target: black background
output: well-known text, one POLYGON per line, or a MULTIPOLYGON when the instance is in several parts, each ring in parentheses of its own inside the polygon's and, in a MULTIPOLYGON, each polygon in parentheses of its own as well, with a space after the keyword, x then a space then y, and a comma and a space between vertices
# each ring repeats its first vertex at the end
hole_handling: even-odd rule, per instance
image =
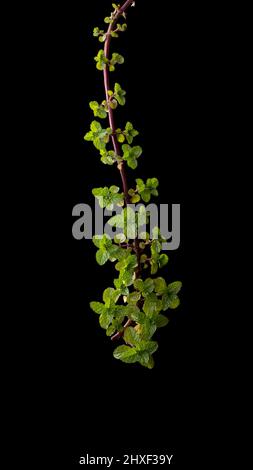
MULTIPOLYGON (((186 464, 204 466, 212 460, 212 451, 217 445, 217 434, 210 434, 211 422, 215 419, 217 378, 214 374, 215 345, 212 335, 213 312, 211 307, 212 289, 211 263, 220 269, 213 257, 214 210, 218 200, 220 148, 218 142, 222 127, 223 102, 221 98, 223 84, 222 69, 226 60, 222 52, 217 55, 219 20, 213 21, 213 14, 218 15, 218 8, 204 7, 143 0, 136 0, 136 7, 130 9, 128 16, 128 31, 112 42, 112 49, 125 55, 125 64, 118 67, 112 78, 118 81, 127 92, 127 105, 115 113, 119 126, 129 119, 141 133, 136 140, 144 149, 137 171, 128 170, 130 184, 136 178, 158 177, 160 183, 159 203, 181 203, 181 245, 177 251, 169 253, 170 260, 163 273, 168 281, 179 280, 183 282, 180 307, 170 314, 170 324, 158 333, 159 351, 155 354, 156 366, 152 371, 133 365, 127 365, 115 360, 112 355, 114 347, 99 326, 97 316, 88 308, 91 300, 100 300, 102 291, 113 284, 113 265, 98 266, 95 261, 95 248, 90 240, 76 241, 72 236, 72 208, 79 203, 94 204, 91 188, 121 183, 116 168, 101 164, 97 152, 90 143, 83 140, 93 117, 88 105, 90 100, 103 100, 103 76, 96 70, 93 58, 100 45, 92 35, 93 26, 103 26, 103 18, 110 12, 111 1, 94 1, 75 6, 62 6, 52 24, 54 42, 50 42, 50 57, 45 58, 47 69, 41 68, 41 75, 46 86, 41 95, 41 104, 48 106, 46 124, 48 140, 40 143, 41 156, 47 156, 49 179, 45 179, 44 193, 46 202, 48 186, 52 180, 53 198, 50 192, 50 216, 45 208, 43 231, 47 240, 41 256, 48 250, 50 257, 44 281, 51 296, 46 296, 45 305, 49 320, 47 326, 52 347, 47 374, 46 391, 52 404, 48 427, 53 434, 52 454, 69 466, 77 464, 80 455, 120 455, 124 453, 174 453, 174 463, 185 468, 186 464)), ((50 445, 47 437, 44 450, 50 445)))
MULTIPOLYGON (((171 315, 170 326, 157 334, 159 349, 156 355, 156 368, 152 371, 118 362, 112 357, 113 346, 98 325, 97 317, 89 309, 89 300, 100 300, 103 289, 111 285, 113 266, 98 267, 94 260, 95 249, 90 241, 70 240, 71 274, 67 294, 72 299, 69 310, 70 342, 71 393, 68 400, 71 422, 71 439, 64 451, 74 464, 82 454, 107 455, 125 453, 175 453, 175 463, 194 462, 201 452, 198 440, 202 437, 202 422, 207 411, 207 403, 202 402, 206 385, 205 356, 207 351, 203 349, 208 333, 200 300, 198 284, 203 275, 200 260, 202 256, 201 250, 206 227, 201 226, 201 216, 206 204, 203 200, 203 181, 208 170, 211 147, 208 125, 206 121, 206 108, 213 95, 209 85, 213 75, 206 60, 210 53, 209 40, 199 41, 206 23, 199 24, 199 11, 171 6, 164 16, 160 5, 138 0, 135 9, 131 8, 128 17, 128 32, 112 43, 113 50, 123 52, 126 64, 118 68, 112 80, 117 79, 127 91, 127 105, 115 115, 119 124, 129 118, 140 132, 138 142, 144 150, 137 172, 128 171, 130 182, 138 175, 142 177, 157 176, 160 182, 160 201, 164 203, 180 203, 182 210, 181 244, 179 250, 170 254, 170 261, 163 274, 171 281, 179 279, 183 282, 181 307, 171 315)), ((74 102, 78 99, 79 113, 75 112, 69 165, 71 182, 70 208, 80 202, 93 204, 91 188, 120 182, 116 169, 102 165, 92 145, 83 141, 83 135, 87 131, 92 115, 87 104, 91 99, 103 100, 103 75, 96 70, 93 62, 98 46, 92 35, 93 26, 101 26, 111 3, 94 1, 86 10, 81 9, 77 25, 79 32, 71 46, 74 50, 75 66, 71 83, 76 82, 73 96, 68 92, 74 102), (76 56, 77 48, 79 52, 78 63, 76 56)))

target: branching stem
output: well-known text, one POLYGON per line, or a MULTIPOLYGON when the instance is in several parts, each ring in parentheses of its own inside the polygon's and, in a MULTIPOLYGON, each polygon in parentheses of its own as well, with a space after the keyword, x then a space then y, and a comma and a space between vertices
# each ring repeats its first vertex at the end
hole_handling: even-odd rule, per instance
POLYGON ((118 332, 111 337, 111 340, 114 341, 115 341, 121 338, 124 334, 125 329, 133 323, 134 322, 130 319, 128 319, 123 328, 124 328, 123 331, 119 332, 118 332))
MULTIPOLYGON (((128 8, 135 0, 127 0, 120 9, 118 9, 112 21, 109 25, 106 38, 104 49, 105 58, 109 59, 110 51, 111 37, 111 33, 116 23, 119 18, 128 8)), ((113 109, 109 106, 109 124, 112 131, 112 141, 115 153, 120 156, 121 152, 119 144, 117 140, 116 133, 116 127, 114 117, 114 113, 113 109)), ((123 162, 117 166, 120 172, 126 204, 130 203, 130 199, 128 193, 127 176, 126 178, 125 163, 123 162)), ((110 89, 109 68, 107 65, 104 70, 104 83, 106 98, 107 103, 110 99, 108 92, 110 89)))
MULTIPOLYGON (((110 23, 107 31, 104 49, 104 54, 109 61, 110 51, 111 37, 111 33, 116 23, 119 18, 134 2, 134 0, 127 0, 117 11, 114 16, 113 21, 110 23)), ((109 106, 108 112, 109 120, 109 124, 112 131, 111 137, 115 153, 119 156, 121 156, 121 152, 118 140, 116 134, 116 127, 114 117, 114 110, 109 106)), ((122 182, 125 201, 126 205, 130 203, 130 198, 128 192, 127 176, 126 175, 125 162, 121 162, 116 166, 120 172, 122 182)), ((110 88, 109 68, 107 64, 103 72, 104 78, 104 85, 106 97, 106 101, 109 102, 110 98, 108 93, 110 88)), ((137 257, 138 265, 136 272, 136 277, 139 277, 141 270, 139 242, 137 238, 134 244, 137 257)))

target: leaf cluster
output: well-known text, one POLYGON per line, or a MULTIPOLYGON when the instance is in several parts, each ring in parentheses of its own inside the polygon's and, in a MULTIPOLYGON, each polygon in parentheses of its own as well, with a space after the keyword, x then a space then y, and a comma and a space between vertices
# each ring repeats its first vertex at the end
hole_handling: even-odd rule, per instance
MULTIPOLYGON (((134 363, 138 362, 142 365, 148 368, 154 368, 154 360, 153 355, 158 348, 158 343, 152 339, 157 329, 161 328, 167 325, 169 321, 168 317, 161 313, 167 310, 176 308, 179 304, 179 299, 177 295, 181 288, 181 282, 175 282, 168 285, 162 277, 155 278, 157 279, 148 278, 144 281, 141 279, 136 279, 133 283, 134 291, 130 293, 122 293, 121 289, 115 288, 109 288, 104 291, 103 296, 104 303, 92 301, 90 305, 93 311, 100 315, 99 322, 109 336, 116 332, 121 333, 125 344, 117 347, 114 351, 114 357, 126 363, 134 363), (124 328, 124 322, 128 318, 128 326, 124 328), (124 305, 119 303, 123 295, 124 305)), ((134 255, 130 255, 120 261, 121 266, 126 272, 133 270, 135 264, 134 255)))

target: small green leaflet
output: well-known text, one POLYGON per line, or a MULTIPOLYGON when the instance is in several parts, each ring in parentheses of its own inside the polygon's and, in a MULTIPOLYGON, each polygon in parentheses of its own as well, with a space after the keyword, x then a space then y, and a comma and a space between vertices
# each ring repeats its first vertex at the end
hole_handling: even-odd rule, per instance
POLYGON ((110 188, 106 187, 102 188, 95 188, 92 190, 92 194, 98 199, 100 207, 102 208, 106 208, 109 210, 113 210, 114 206, 114 205, 119 206, 123 206, 124 204, 124 195, 123 193, 119 193, 120 188, 116 186, 111 186, 110 188))
POLYGON ((107 113, 104 106, 99 104, 97 101, 91 101, 89 104, 93 112, 95 117, 99 117, 99 118, 103 119, 107 117, 107 113))
POLYGON ((88 141, 92 141, 95 147, 99 150, 104 150, 106 149, 106 145, 109 141, 110 136, 112 132, 110 128, 103 129, 100 123, 94 120, 91 124, 90 128, 91 130, 87 133, 86 134, 85 133, 84 140, 88 141))
POLYGON ((136 179, 136 189, 138 193, 144 202, 149 202, 151 198, 152 194, 154 196, 158 196, 158 192, 157 188, 159 184, 159 182, 157 178, 148 178, 145 184, 142 179, 136 179))
POLYGON ((126 250, 122 249, 119 245, 113 244, 112 240, 106 235, 104 234, 102 237, 98 236, 94 236, 93 238, 93 242, 95 246, 99 249, 96 254, 96 259, 99 265, 101 265, 105 264, 108 260, 113 261, 117 260, 126 255, 126 250))
POLYGON ((154 283, 153 279, 149 278, 144 281, 141 279, 137 279, 134 283, 134 287, 138 290, 140 291, 143 296, 144 297, 148 296, 154 289, 154 283))
POLYGON ((160 295, 162 294, 162 307, 164 311, 165 311, 170 308, 170 309, 174 309, 178 307, 180 303, 180 300, 177 294, 178 294, 181 289, 182 285, 183 284, 179 281, 178 281, 171 283, 167 286, 166 287, 166 283, 163 278, 158 278, 155 282, 155 289, 159 296, 160 295))
POLYGON ((117 101, 121 106, 125 105, 126 99, 125 100, 126 91, 124 91, 121 87, 119 83, 115 83, 114 90, 114 96, 117 101))
MULTIPOLYGON (((124 134, 126 137, 126 141, 127 139, 128 144, 132 144, 133 141, 135 136, 139 135, 139 133, 138 131, 134 129, 133 124, 131 122, 127 122, 125 128, 124 134)), ((138 158, 137 156, 136 158, 138 158)))
MULTIPOLYGON (((135 239, 138 233, 140 228, 147 223, 147 219, 148 215, 144 205, 139 205, 137 213, 133 208, 129 206, 125 207, 120 214, 115 215, 108 220, 108 224, 119 229, 122 229, 127 239, 135 239)), ((143 236, 143 239, 146 239, 147 234, 144 231, 141 235, 143 236)))
POLYGON ((120 346, 119 346, 115 349, 113 354, 114 358, 119 359, 123 362, 128 363, 134 363, 138 361, 138 353, 135 348, 132 348, 128 346, 124 345, 120 346))
POLYGON ((137 159, 138 161, 138 159, 142 153, 142 148, 139 146, 131 147, 131 146, 127 144, 123 144, 122 146, 123 156, 123 160, 125 160, 126 161, 128 166, 132 169, 136 169, 138 164, 137 159))
POLYGON ((162 301, 159 299, 157 297, 155 293, 151 293, 149 294, 148 294, 144 301, 143 310, 149 318, 155 318, 158 313, 162 310, 163 306, 162 301))

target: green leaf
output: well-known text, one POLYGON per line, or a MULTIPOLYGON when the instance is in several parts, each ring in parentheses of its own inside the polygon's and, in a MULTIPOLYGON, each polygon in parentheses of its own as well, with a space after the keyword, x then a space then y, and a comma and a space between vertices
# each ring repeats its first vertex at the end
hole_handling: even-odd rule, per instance
POLYGON ((161 277, 157 277, 159 278, 153 280, 154 284, 155 291, 159 296, 159 294, 163 294, 167 289, 167 285, 165 279, 161 277))
POLYGON ((114 90, 114 94, 115 98, 121 106, 125 105, 126 100, 125 97, 126 93, 121 87, 119 83, 115 83, 114 90))
POLYGON ((164 267, 167 263, 168 263, 169 259, 168 255, 164 254, 160 255, 159 258, 158 263, 160 268, 164 267))
POLYGON ((133 270, 127 271, 129 270, 124 270, 120 276, 121 276, 122 281, 125 285, 129 287, 129 286, 133 284, 134 279, 135 275, 133 270))
POLYGON ((100 30, 97 26, 96 28, 94 28, 93 32, 93 36, 98 38, 100 42, 104 42, 106 38, 106 34, 105 34, 104 30, 100 30))
POLYGON ((128 190, 128 194, 131 196, 135 195, 135 190, 131 188, 128 190))
POLYGON ((142 324, 146 321, 146 315, 137 308, 131 308, 131 310, 129 310, 130 305, 128 308, 128 314, 129 318, 137 323, 142 324))
POLYGON ((142 279, 138 279, 134 281, 134 287, 142 293, 143 297, 145 297, 149 295, 154 289, 154 283, 152 279, 151 278, 147 278, 144 282, 142 279))
POLYGON ((93 112, 95 117, 99 117, 99 118, 103 119, 107 117, 107 113, 104 107, 105 106, 99 105, 99 103, 95 101, 91 101, 89 104, 89 105, 93 112))
POLYGON ((154 320, 145 316, 144 320, 139 322, 140 324, 141 322, 140 331, 140 336, 142 340, 147 340, 151 339, 157 328, 156 324, 154 320))
POLYGON ((171 283, 168 285, 168 293, 171 294, 178 294, 179 290, 180 291, 182 287, 182 282, 180 281, 176 281, 171 283))
POLYGON ((115 152, 111 150, 110 151, 102 150, 100 151, 101 157, 101 159, 102 163, 110 165, 112 165, 116 162, 118 158, 115 152))
POLYGON ((166 311, 168 308, 173 309, 177 308, 179 306, 180 302, 180 300, 177 294, 170 294, 167 290, 163 296, 162 299, 163 310, 166 311))
POLYGON ((141 179, 136 179, 137 187, 137 191, 140 193, 145 190, 145 184, 143 180, 141 179))
POLYGON ((124 214, 122 213, 120 214, 118 214, 110 218, 107 223, 112 226, 114 226, 121 229, 124 229, 124 214))
POLYGON ((132 124, 131 122, 127 122, 125 127, 125 131, 124 132, 127 140, 129 144, 132 144, 133 140, 135 136, 139 135, 139 132, 134 129, 132 124))
POLYGON ((165 295, 162 299, 163 305, 163 309, 165 312, 168 308, 172 309, 176 309, 180 304, 180 300, 179 297, 175 294, 171 294, 173 295, 165 295))
MULTIPOLYGON (((148 220, 148 214, 144 205, 141 205, 138 211, 137 219, 139 228, 146 224, 148 220)), ((146 232, 142 232, 142 234, 146 234, 146 232)))
POLYGON ((135 169, 137 168, 138 164, 138 163, 135 157, 131 157, 127 159, 127 164, 130 168, 134 170, 135 169))
POLYGON ((122 144, 123 158, 127 163, 127 164, 130 168, 135 169, 137 166, 137 160, 140 156, 142 153, 142 148, 139 146, 131 147, 130 145, 126 144, 124 144, 123 146, 122 144))
POLYGON ((160 253, 161 249, 161 243, 157 240, 156 239, 152 241, 151 248, 151 253, 152 255, 156 255, 156 254, 160 253))
POLYGON ((100 248, 104 247, 103 248, 107 249, 111 247, 112 243, 112 241, 107 234, 105 234, 101 237, 100 248))
POLYGON ((113 245, 108 248, 109 256, 110 261, 113 261, 121 259, 124 256, 125 250, 120 247, 116 245, 112 244, 113 245))
POLYGON ((151 198, 151 192, 147 189, 145 189, 145 190, 141 192, 141 197, 144 202, 149 202, 151 198))
POLYGON ((103 304, 99 302, 90 302, 90 308, 96 313, 100 315, 101 314, 105 311, 105 307, 104 304, 103 304))
POLYGON ((135 304, 139 301, 141 297, 141 293, 135 291, 130 294, 129 295, 127 298, 127 302, 131 304, 135 304))
POLYGON ((90 128, 91 126, 91 131, 95 133, 96 132, 100 132, 102 129, 101 124, 98 122, 94 120, 94 122, 93 120, 91 124, 90 128))
POLYGON ((159 314, 156 319, 156 324, 157 328, 165 327, 169 322, 169 319, 165 316, 161 314, 159 314))
POLYGON ((116 234, 114 238, 114 242, 120 244, 120 243, 124 243, 126 241, 126 237, 124 233, 120 233, 116 234))
POLYGON ((119 279, 115 279, 114 282, 114 284, 116 288, 120 293, 121 295, 126 296, 129 294, 129 290, 127 286, 124 283, 121 277, 119 279))
POLYGON ((123 346, 119 346, 115 349, 113 354, 114 358, 119 359, 124 362, 127 363, 133 363, 138 361, 138 354, 135 348, 132 348, 128 346, 122 345, 123 346))
POLYGON ((96 66, 98 70, 103 71, 108 63, 109 62, 104 53, 104 51, 102 48, 98 53, 96 57, 94 59, 96 62, 96 66))
POLYGON ((109 252, 104 249, 99 249, 96 254, 96 260, 99 265, 103 265, 108 261, 109 257, 109 252))
POLYGON ((85 140, 89 141, 93 141, 94 146, 99 150, 105 150, 106 146, 106 145, 109 141, 109 138, 112 132, 110 128, 104 129, 102 128, 100 123, 94 120, 91 124, 90 128, 91 130, 84 137, 85 140))
POLYGON ((93 133, 90 131, 86 133, 84 137, 84 140, 89 141, 93 141, 93 133))
POLYGON ((147 353, 152 354, 158 349, 158 343, 155 341, 141 341, 139 345, 138 344, 138 348, 141 347, 139 348, 143 351, 149 352, 147 353))
POLYGON ((106 335, 109 336, 113 335, 115 333, 116 329, 114 324, 112 324, 112 325, 108 327, 106 331, 106 335))
POLYGON ((120 25, 122 24, 117 24, 117 27, 119 31, 124 32, 125 32, 127 28, 127 24, 125 22, 124 24, 120 25))
POLYGON ((92 239, 92 240, 94 244, 97 248, 100 248, 102 237, 98 235, 94 235, 92 239))
POLYGON ((94 37, 98 37, 100 34, 100 29, 97 27, 96 26, 93 30, 93 35, 94 37))
POLYGON ((99 107, 99 105, 97 101, 91 101, 89 104, 90 108, 94 111, 99 107))
POLYGON ((167 240, 161 235, 161 231, 160 231, 159 227, 154 227, 152 230, 152 235, 153 239, 157 239, 161 242, 163 242, 167 240))
POLYGON ((123 143, 125 141, 125 137, 123 133, 118 133, 117 135, 117 139, 119 143, 123 143))
POLYGON ((136 289, 142 292, 143 288, 144 281, 141 279, 137 279, 134 281, 134 285, 135 289, 136 289))
POLYGON ((156 295, 154 293, 150 293, 152 294, 147 295, 144 302, 143 309, 147 316, 152 318, 158 313, 162 310, 162 301, 158 299, 156 295))
POLYGON ((113 53, 112 56, 112 57, 111 61, 110 61, 112 65, 119 64, 123 64, 124 62, 124 58, 121 54, 117 53, 113 53))
POLYGON ((135 204, 139 202, 140 200, 140 196, 137 194, 136 194, 132 196, 131 199, 131 203, 135 204))
POLYGON ((102 188, 95 188, 92 190, 92 194, 98 199, 100 207, 104 208, 105 207, 110 210, 113 210, 114 205, 122 206, 124 203, 124 194, 122 193, 118 194, 118 192, 120 188, 115 186, 111 186, 110 188, 106 187, 102 188))
POLYGON ((157 178, 149 178, 148 180, 147 178, 146 186, 151 190, 153 190, 157 188, 159 184, 159 182, 157 178))
POLYGON ((149 278, 148 278, 144 281, 143 286, 143 288, 142 293, 144 297, 145 297, 152 292, 153 292, 154 288, 154 284, 153 279, 149 278))
POLYGON ((152 275, 157 273, 158 269, 158 263, 152 259, 151 262, 151 273, 152 275))
POLYGON ((135 212, 131 207, 127 206, 128 207, 125 207, 121 213, 114 216, 109 219, 107 223, 112 226, 114 226, 120 229, 123 229, 125 234, 128 239, 136 238, 136 227, 135 212))
POLYGON ((159 183, 157 179, 158 178, 149 178, 145 184, 143 180, 139 179, 136 180, 137 186, 137 191, 140 195, 143 201, 145 202, 149 202, 151 198, 151 195, 157 196, 158 194, 157 187, 159 183))
POLYGON ((134 211, 131 207, 127 206, 124 210, 124 230, 126 234, 127 238, 131 239, 135 239, 137 235, 136 217, 135 210, 134 211))
POLYGON ((99 36, 99 40, 100 42, 104 42, 106 39, 107 35, 106 34, 102 34, 104 35, 99 36))
POLYGON ((105 311, 100 315, 99 320, 100 325, 102 328, 107 330, 111 323, 113 319, 113 312, 111 310, 107 309, 105 309, 105 311))
POLYGON ((124 338, 125 342, 133 346, 135 346, 140 342, 140 338, 138 334, 134 328, 132 327, 127 327, 125 331, 124 332, 124 338))
POLYGON ((109 103, 110 108, 114 110, 117 108, 118 104, 116 100, 114 99, 112 99, 109 103))
POLYGON ((149 364, 150 357, 151 357, 147 351, 141 351, 143 352, 139 352, 139 362, 142 366, 147 367, 148 362, 149 364))
POLYGON ((153 369, 155 364, 154 360, 152 356, 150 356, 148 362, 144 365, 149 369, 153 369))
POLYGON ((112 194, 114 194, 118 193, 120 188, 118 186, 114 185, 111 185, 109 189, 112 194))
MULTIPOLYGON (((92 189, 92 193, 95 197, 99 196, 103 196, 104 194, 104 188, 100 187, 102 188, 94 188, 92 189)), ((107 187, 106 189, 108 189, 107 187)))
POLYGON ((120 270, 119 271, 123 269, 124 270, 130 271, 134 269, 134 268, 138 266, 137 256, 135 254, 133 255, 126 253, 126 256, 118 262, 115 266, 116 270, 120 270))
POLYGON ((118 291, 113 288, 107 288, 103 293, 103 300, 106 306, 106 307, 110 307, 111 305, 116 303, 120 295, 118 291))
POLYGON ((132 319, 134 319, 131 317, 138 315, 138 314, 140 311, 139 307, 136 305, 132 304, 128 304, 128 305, 124 307, 124 312, 125 316, 127 316, 132 319))

